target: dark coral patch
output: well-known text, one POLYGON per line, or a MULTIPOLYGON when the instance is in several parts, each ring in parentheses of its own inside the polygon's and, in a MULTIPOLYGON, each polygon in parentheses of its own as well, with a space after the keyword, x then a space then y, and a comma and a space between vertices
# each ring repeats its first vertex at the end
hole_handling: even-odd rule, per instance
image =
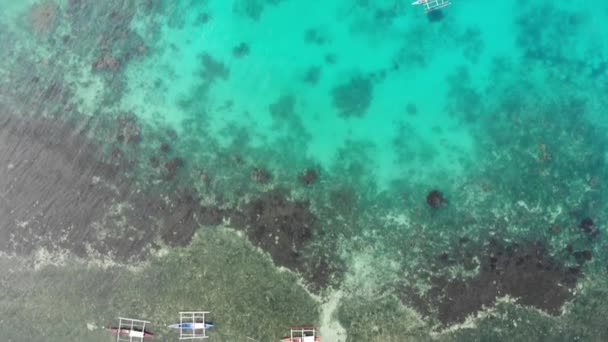
POLYGON ((591 237, 595 237, 599 234, 599 230, 592 219, 588 217, 582 219, 579 225, 580 228, 591 237))
POLYGON ((251 175, 252 180, 253 180, 258 183, 262 184, 266 184, 270 181, 272 176, 271 176, 270 172, 266 169, 261 167, 257 167, 252 170, 251 175))
MULTIPOLYGON (((105 254, 112 249, 118 257, 124 250, 135 254, 141 251, 139 241, 134 238, 129 249, 124 243, 96 239, 92 224, 101 220, 109 210, 116 197, 115 189, 119 191, 124 189, 120 177, 123 173, 123 166, 102 162, 103 153, 97 145, 87 140, 85 134, 78 134, 78 125, 43 118, 27 120, 25 115, 11 115, 7 112, 0 117, 0 170, 0 190, 2 201, 0 208, 0 251, 27 255, 40 248, 68 250, 80 257, 84 257, 92 251, 105 254), (93 179, 114 184, 113 188, 100 186, 93 179), (29 222, 21 227, 14 222, 29 222)), ((132 238, 131 232, 124 232, 125 237, 132 238)), ((149 234, 141 234, 147 238, 149 234)))
POLYGON ((408 115, 413 116, 417 115, 418 111, 418 110, 415 104, 411 103, 408 103, 406 106, 406 111, 408 115))
POLYGON ((324 58, 326 64, 331 65, 333 65, 337 63, 337 56, 334 54, 328 53, 330 54, 326 54, 324 58))
MULTIPOLYGON (((577 279, 582 276, 580 267, 568 267, 551 256, 542 242, 510 243, 493 240, 488 242, 477 257, 480 263, 479 272, 475 277, 464 279, 445 276, 431 276, 431 289, 421 296, 411 289, 402 290, 402 299, 427 316, 432 312, 437 312, 436 318, 444 325, 463 322, 467 316, 475 314, 484 308, 493 306, 498 298, 507 295, 516 299, 519 304, 534 307, 559 316, 562 305, 572 298, 577 279)), ((454 257, 446 252, 437 256, 437 263, 446 267, 454 263, 464 264, 467 260, 459 256, 454 257)), ((583 261, 591 257, 588 253, 582 252, 578 259, 583 261)))
POLYGON ((310 210, 308 201, 291 201, 287 199, 287 192, 282 189, 275 189, 265 193, 248 203, 245 209, 233 218, 235 226, 245 228, 250 241, 270 254, 276 264, 287 267, 293 270, 298 270, 300 266, 299 259, 304 246, 312 236, 312 229, 317 219, 310 210))
POLYGON ((207 53, 203 53, 200 57, 202 63, 203 69, 201 72, 201 75, 204 80, 211 83, 217 80, 225 80, 229 78, 230 72, 227 66, 223 63, 207 53))
POLYGON ((443 11, 439 10, 435 10, 428 13, 427 16, 429 22, 439 22, 443 20, 444 16, 443 11))
POLYGON ((359 117, 364 115, 367 111, 371 103, 373 87, 371 80, 367 77, 358 76, 352 78, 347 82, 334 87, 331 94, 333 98, 333 104, 342 117, 359 117))
POLYGON ((118 58, 111 55, 102 55, 97 58, 92 64, 92 70, 97 71, 110 71, 115 72, 121 68, 121 62, 118 58))
POLYGON ((588 230, 593 228, 594 226, 594 222, 591 218, 587 217, 583 219, 582 219, 579 225, 583 230, 588 231, 588 230))
POLYGON ((113 163, 117 163, 121 161, 123 158, 124 157, 124 153, 118 148, 113 148, 111 152, 111 160, 113 163))
POLYGON ((206 12, 203 12, 199 14, 196 20, 196 23, 200 25, 209 23, 209 22, 212 18, 210 14, 206 12))
POLYGON ((163 226, 164 230, 161 235, 164 242, 172 246, 186 246, 191 242, 192 238, 199 226, 197 222, 197 212, 199 208, 199 201, 197 196, 187 191, 177 192, 170 203, 164 207, 163 226))
POLYGON ((317 170, 310 168, 311 169, 306 169, 299 177, 300 182, 304 185, 307 186, 312 186, 318 179, 319 175, 317 170))
POLYGON ((199 220, 200 224, 205 225, 220 225, 223 221, 224 217, 229 216, 230 212, 224 209, 216 207, 201 207, 199 214, 199 220))
POLYGON ((117 123, 118 131, 116 136, 117 142, 125 142, 131 144, 136 144, 140 142, 142 138, 142 134, 139 125, 137 117, 132 113, 126 112, 118 115, 117 119, 117 123))
POLYGON ((235 210, 230 213, 222 212, 223 216, 229 216, 233 226, 245 231, 250 242, 259 247, 270 255, 276 265, 285 267, 301 273, 307 283, 313 291, 318 291, 339 282, 344 271, 344 264, 331 248, 327 251, 326 247, 316 250, 310 243, 318 219, 312 212, 308 201, 288 199, 289 192, 282 188, 276 188, 260 195, 249 202, 240 210, 235 210))
POLYGON ((583 250, 581 251, 575 251, 573 254, 573 255, 575 259, 578 264, 583 264, 588 261, 592 259, 592 253, 588 250, 583 250))
POLYGON ((269 105, 269 111, 272 116, 274 120, 283 120, 288 119, 293 117, 295 112, 295 97, 291 95, 282 95, 277 101, 269 105))
POLYGON ((303 78, 304 82, 310 84, 314 85, 317 84, 320 78, 322 70, 320 66, 312 66, 306 71, 304 76, 303 78))
POLYGON ((246 56, 249 54, 250 50, 249 46, 247 43, 241 42, 241 43, 233 48, 233 56, 237 58, 241 58, 246 56))
POLYGON ((324 45, 328 40, 319 30, 313 29, 309 29, 305 31, 304 39, 306 43, 307 43, 319 45, 324 45))
POLYGON ((447 204, 447 201, 442 192, 441 192, 437 190, 432 190, 427 194, 426 199, 427 204, 432 208, 438 208, 442 206, 443 205, 447 204))
POLYGON ((170 180, 174 178, 177 174, 178 170, 184 165, 184 160, 178 157, 175 157, 166 162, 164 166, 165 166, 166 172, 166 178, 170 180))
POLYGON ((159 158, 155 156, 151 156, 149 159, 149 163, 152 168, 158 168, 160 166, 160 162, 159 158))

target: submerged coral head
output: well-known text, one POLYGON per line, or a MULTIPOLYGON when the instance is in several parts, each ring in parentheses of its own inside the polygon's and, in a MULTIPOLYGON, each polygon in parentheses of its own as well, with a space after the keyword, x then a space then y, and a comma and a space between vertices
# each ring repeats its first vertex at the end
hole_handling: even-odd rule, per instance
POLYGON ((592 219, 588 217, 582 219, 579 225, 579 226, 584 232, 588 234, 592 237, 596 237, 599 233, 599 230, 592 219))
POLYGON ((302 184, 306 186, 312 186, 317 180, 319 176, 318 171, 314 169, 310 168, 308 169, 307 169, 300 175, 299 179, 302 184))
POLYGON ((427 195, 426 200, 428 205, 432 208, 438 208, 442 206, 443 205, 447 204, 447 201, 442 192, 438 190, 431 190, 427 195))
POLYGON ((272 177, 269 171, 266 169, 262 167, 258 167, 254 168, 251 174, 251 178, 258 183, 262 184, 266 184, 270 181, 272 177))
POLYGON ((444 16, 443 11, 439 10, 435 10, 433 11, 432 11, 427 14, 427 18, 429 22, 439 22, 443 20, 444 18, 444 16))

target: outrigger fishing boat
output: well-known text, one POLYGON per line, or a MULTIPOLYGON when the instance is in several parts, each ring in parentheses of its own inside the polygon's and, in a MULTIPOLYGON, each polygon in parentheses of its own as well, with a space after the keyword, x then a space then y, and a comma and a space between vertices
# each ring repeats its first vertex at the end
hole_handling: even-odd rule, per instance
POLYGON ((198 330, 206 330, 210 329, 214 327, 214 324, 210 321, 204 321, 206 322, 194 323, 178 323, 170 325, 167 327, 174 329, 179 329, 198 330))
POLYGON ((141 320, 119 317, 119 323, 117 327, 111 327, 107 329, 107 330, 116 335, 116 342, 125 341, 133 342, 136 341, 143 341, 144 338, 152 337, 155 335, 147 330, 145 326, 151 322, 141 320))
POLYGON ((294 326, 290 327, 290 335, 285 337, 281 339, 281 342, 321 342, 320 336, 317 333, 317 327, 310 325, 304 326, 294 326))
POLYGON ((441 9, 450 5, 452 3, 448 0, 417 0, 412 3, 412 5, 422 5, 425 9, 426 13, 427 13, 441 9))
POLYGON ((180 312, 180 323, 172 324, 167 327, 179 330, 180 333, 179 340, 204 339, 209 337, 206 333, 208 329, 213 328, 214 324, 205 318, 210 312, 199 311, 195 312, 189 311, 191 312, 180 312))

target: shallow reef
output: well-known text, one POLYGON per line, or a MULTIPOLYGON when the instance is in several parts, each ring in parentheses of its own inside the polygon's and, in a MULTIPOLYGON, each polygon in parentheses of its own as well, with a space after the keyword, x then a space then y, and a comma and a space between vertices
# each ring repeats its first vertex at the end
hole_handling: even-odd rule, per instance
MULTIPOLYGON (((494 16, 459 17, 470 4, 462 3, 427 16, 406 3, 361 1, 327 2, 309 14, 310 4, 278 0, 198 1, 176 2, 160 0, 42 1, 7 6, 0 18, 0 67, 0 288, 0 340, 39 340, 38 331, 48 340, 79 339, 102 342, 108 337, 102 329, 117 315, 135 315, 158 322, 173 321, 178 310, 195 307, 212 311, 217 324, 213 341, 278 340, 292 324, 321 324, 346 333, 345 341, 608 341, 605 325, 608 270, 606 230, 607 124, 604 118, 608 57, 597 22, 605 22, 602 12, 537 1, 509 7, 500 2, 483 8, 494 16), (508 7, 510 21, 498 18, 508 7), (37 322, 36 331, 23 324, 37 322)), ((159 339, 171 339, 171 332, 157 325, 159 339)))
POLYGON ((560 315, 562 305, 573 298, 577 281, 582 275, 581 267, 588 259, 579 257, 577 266, 567 266, 564 262, 551 257, 544 243, 540 241, 531 242, 527 241, 507 243, 493 239, 486 242, 484 247, 463 246, 456 251, 442 253, 435 262, 441 266, 437 273, 441 274, 441 268, 447 268, 454 265, 461 265, 466 268, 478 268, 477 273, 473 277, 463 278, 429 274, 430 287, 422 297, 414 291, 405 289, 403 295, 405 302, 414 305, 420 313, 435 316, 444 325, 463 322, 469 315, 475 315, 485 307, 493 307, 499 297, 509 296, 518 304, 535 308, 554 315, 560 315))

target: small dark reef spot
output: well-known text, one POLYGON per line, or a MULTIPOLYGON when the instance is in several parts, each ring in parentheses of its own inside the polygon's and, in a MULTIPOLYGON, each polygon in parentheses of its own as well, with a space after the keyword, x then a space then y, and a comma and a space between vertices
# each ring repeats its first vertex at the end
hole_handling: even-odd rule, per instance
POLYGON ((178 170, 184 165, 184 160, 178 157, 175 157, 165 163, 165 168, 167 172, 166 178, 170 180, 174 178, 177 174, 178 170))
POLYGON ((250 48, 248 44, 243 42, 240 43, 240 44, 234 47, 232 52, 234 57, 239 58, 244 57, 248 55, 250 51, 250 48))
POLYGON ((255 182, 262 184, 266 184, 271 180, 271 176, 270 172, 266 169, 261 167, 257 167, 252 170, 251 177, 255 182))
POLYGON ((415 116, 416 115, 418 111, 416 105, 412 103, 408 103, 406 106, 406 110, 407 114, 411 116, 415 116))
POLYGON ((155 156, 151 156, 149 159, 150 166, 154 168, 158 168, 160 166, 160 162, 159 158, 155 156))
POLYGON ((437 22, 441 21, 444 17, 443 11, 439 10, 436 10, 429 12, 427 15, 429 22, 437 22))
POLYGON ((300 182, 304 185, 307 186, 312 186, 317 180, 319 176, 317 170, 310 168, 304 171, 299 177, 300 182))
POLYGON ((357 76, 352 78, 347 82, 339 85, 333 88, 332 93, 334 107, 336 108, 342 117, 359 117, 364 115, 367 111, 371 103, 373 87, 371 80, 367 77, 357 76))
POLYGON ((599 230, 592 219, 588 217, 587 217, 583 219, 582 219, 579 225, 580 228, 586 233, 592 237, 596 237, 599 233, 599 230))
POLYGON ((321 71, 322 70, 320 66, 311 66, 306 72, 304 76, 304 82, 310 84, 314 85, 318 83, 319 79, 320 79, 321 71))
POLYGON ((427 203, 430 207, 435 209, 447 204, 447 201, 442 192, 441 192, 437 190, 433 190, 428 193, 426 197, 426 201, 427 203))

